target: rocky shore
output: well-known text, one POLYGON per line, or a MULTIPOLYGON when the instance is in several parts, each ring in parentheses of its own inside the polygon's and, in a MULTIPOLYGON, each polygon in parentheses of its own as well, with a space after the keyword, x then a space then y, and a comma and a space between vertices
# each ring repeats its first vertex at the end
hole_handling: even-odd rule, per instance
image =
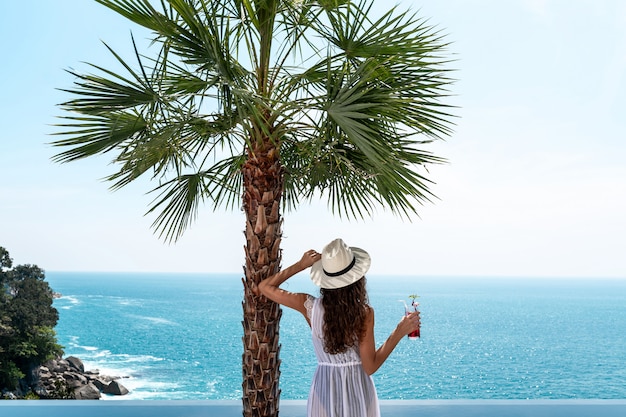
POLYGON ((98 370, 86 371, 83 363, 78 357, 70 356, 64 359, 60 357, 49 361, 40 366, 34 367, 26 378, 20 381, 18 389, 12 392, 2 392, 2 399, 16 399, 37 397, 43 399, 74 399, 85 400, 92 399, 96 400, 101 398, 102 394, 117 395, 125 395, 129 392, 118 380, 124 378, 123 376, 110 376, 100 375, 98 370))

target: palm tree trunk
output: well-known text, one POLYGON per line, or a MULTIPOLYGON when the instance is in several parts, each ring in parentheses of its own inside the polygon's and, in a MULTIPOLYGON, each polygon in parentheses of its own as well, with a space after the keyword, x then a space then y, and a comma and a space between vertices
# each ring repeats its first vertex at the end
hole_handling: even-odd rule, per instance
POLYGON ((281 226, 280 204, 283 187, 283 169, 279 161, 275 146, 268 141, 264 144, 259 144, 248 151, 248 159, 243 168, 244 194, 243 205, 246 216, 246 241, 245 252, 246 256, 243 305, 244 351, 242 359, 243 383, 243 417, 278 417, 280 364, 279 353, 279 324, 282 313, 280 306, 255 292, 256 285, 280 269, 281 257, 280 245, 282 233, 281 226))

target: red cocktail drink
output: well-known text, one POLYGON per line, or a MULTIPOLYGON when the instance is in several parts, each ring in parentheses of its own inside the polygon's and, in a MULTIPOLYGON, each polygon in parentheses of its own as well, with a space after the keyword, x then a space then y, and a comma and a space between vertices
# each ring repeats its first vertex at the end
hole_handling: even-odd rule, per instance
MULTIPOLYGON (((419 304, 416 300, 419 297, 416 295, 412 295, 408 297, 412 299, 411 305, 413 309, 414 312, 417 312, 419 304)), ((414 340, 418 338, 420 338, 420 326, 414 331, 408 334, 408 338, 412 340, 414 340)), ((405 303, 405 310, 407 315, 409 314, 409 310, 405 303)))
POLYGON ((412 340, 414 340, 418 338, 420 338, 420 328, 418 328, 418 329, 408 334, 408 338, 412 340))

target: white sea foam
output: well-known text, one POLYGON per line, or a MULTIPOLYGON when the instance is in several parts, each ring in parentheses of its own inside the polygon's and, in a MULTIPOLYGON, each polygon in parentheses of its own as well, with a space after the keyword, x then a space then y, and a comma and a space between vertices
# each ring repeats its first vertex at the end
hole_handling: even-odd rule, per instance
MULTIPOLYGON (((98 371, 100 375, 106 376, 117 377, 123 378, 124 381, 130 380, 135 377, 133 376, 138 374, 137 370, 130 367, 125 366, 121 366, 113 364, 104 364, 101 362, 89 360, 82 360, 86 370, 93 371, 98 371)), ((126 383, 122 382, 125 387, 126 383)))
POLYGON ((149 362, 159 362, 165 359, 157 357, 150 355, 137 355, 121 354, 113 355, 117 358, 119 358, 128 363, 133 363, 140 362, 138 363, 149 362))
POLYGON ((97 352, 92 356, 95 358, 100 358, 107 357, 111 356, 111 351, 107 350, 103 350, 98 352, 97 352))
POLYGON ((80 304, 81 302, 79 299, 74 296, 62 296, 61 299, 64 299, 68 301, 72 304, 77 305, 75 304, 80 304))
POLYGON ((149 380, 144 377, 144 369, 142 357, 135 357, 131 355, 115 355, 107 351, 96 354, 93 358, 83 359, 85 369, 94 371, 97 370, 100 375, 120 378, 117 381, 129 390, 129 394, 121 397, 109 396, 103 396, 103 399, 142 399, 141 392, 144 390, 153 390, 158 387, 149 380))
POLYGON ((100 350, 96 349, 89 349, 84 353, 74 353, 82 359, 86 369, 95 369, 99 370, 101 374, 106 375, 115 376, 136 377, 142 374, 144 369, 151 366, 154 363, 163 361, 165 359, 149 355, 114 354, 109 350, 100 350))
POLYGON ((76 296, 68 295, 62 295, 58 300, 57 302, 62 304, 65 303, 70 303, 66 305, 61 305, 59 308, 66 310, 68 310, 76 306, 81 304, 81 302, 76 296))
POLYGON ((116 301, 118 305, 125 306, 130 306, 134 307, 135 306, 140 306, 144 303, 140 300, 132 298, 120 297, 111 297, 116 301))
POLYGON ((90 346, 80 346, 80 348, 81 348, 88 351, 94 351, 98 350, 98 347, 90 346))
POLYGON ((129 316, 136 319, 145 320, 155 324, 176 325, 178 325, 178 323, 172 321, 161 317, 146 316, 136 315, 131 315, 129 316))
MULTIPOLYGON (((100 348, 93 346, 84 346, 77 344, 71 344, 70 348, 71 347, 74 350, 83 350, 89 352, 94 352, 98 350, 100 348)), ((81 353, 77 353, 77 355, 81 355, 81 353)))
POLYGON ((167 383, 151 381, 147 379, 137 378, 125 378, 118 381, 121 384, 129 390, 128 394, 123 396, 105 395, 101 397, 104 400, 148 400, 158 398, 167 398, 176 399, 177 397, 176 389, 180 386, 175 383, 167 383))
POLYGON ((161 398, 177 398, 177 390, 180 386, 177 382, 169 381, 165 382, 155 380, 145 376, 146 367, 151 362, 163 360, 149 355, 138 355, 112 354, 108 351, 104 352, 100 352, 93 360, 83 360, 86 369, 94 371, 97 370, 99 374, 114 377, 119 377, 118 382, 129 390, 129 394, 123 396, 105 395, 101 396, 103 400, 137 400, 161 398))
POLYGON ((100 348, 93 346, 84 346, 79 344, 79 339, 81 339, 77 336, 70 336, 69 338, 70 340, 69 347, 73 349, 80 349, 91 352, 96 351, 100 348))

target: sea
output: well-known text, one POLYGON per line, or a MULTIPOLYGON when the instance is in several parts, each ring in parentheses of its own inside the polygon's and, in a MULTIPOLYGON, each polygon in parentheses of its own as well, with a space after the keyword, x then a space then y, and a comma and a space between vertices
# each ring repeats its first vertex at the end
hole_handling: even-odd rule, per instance
MULTIPOLYGON (((370 302, 375 311, 375 334, 377 346, 383 343, 404 313, 404 302, 410 303, 409 295, 418 294, 422 321, 421 338, 414 340, 404 338, 374 377, 379 399, 626 399, 626 279, 565 278, 369 276, 367 284, 370 302)), ((241 274, 46 272, 46 278, 53 290, 62 295, 53 302, 60 316, 55 330, 66 355, 81 358, 87 370, 99 370, 101 374, 121 377, 120 382, 131 392, 124 397, 105 396, 106 400, 126 399, 161 400, 232 400, 241 398, 242 316, 243 284, 241 274)), ((281 399, 306 399, 316 363, 307 323, 298 312, 285 308, 280 329, 281 399)), ((304 273, 291 278, 285 285, 287 290, 318 295, 318 290, 304 273)))

